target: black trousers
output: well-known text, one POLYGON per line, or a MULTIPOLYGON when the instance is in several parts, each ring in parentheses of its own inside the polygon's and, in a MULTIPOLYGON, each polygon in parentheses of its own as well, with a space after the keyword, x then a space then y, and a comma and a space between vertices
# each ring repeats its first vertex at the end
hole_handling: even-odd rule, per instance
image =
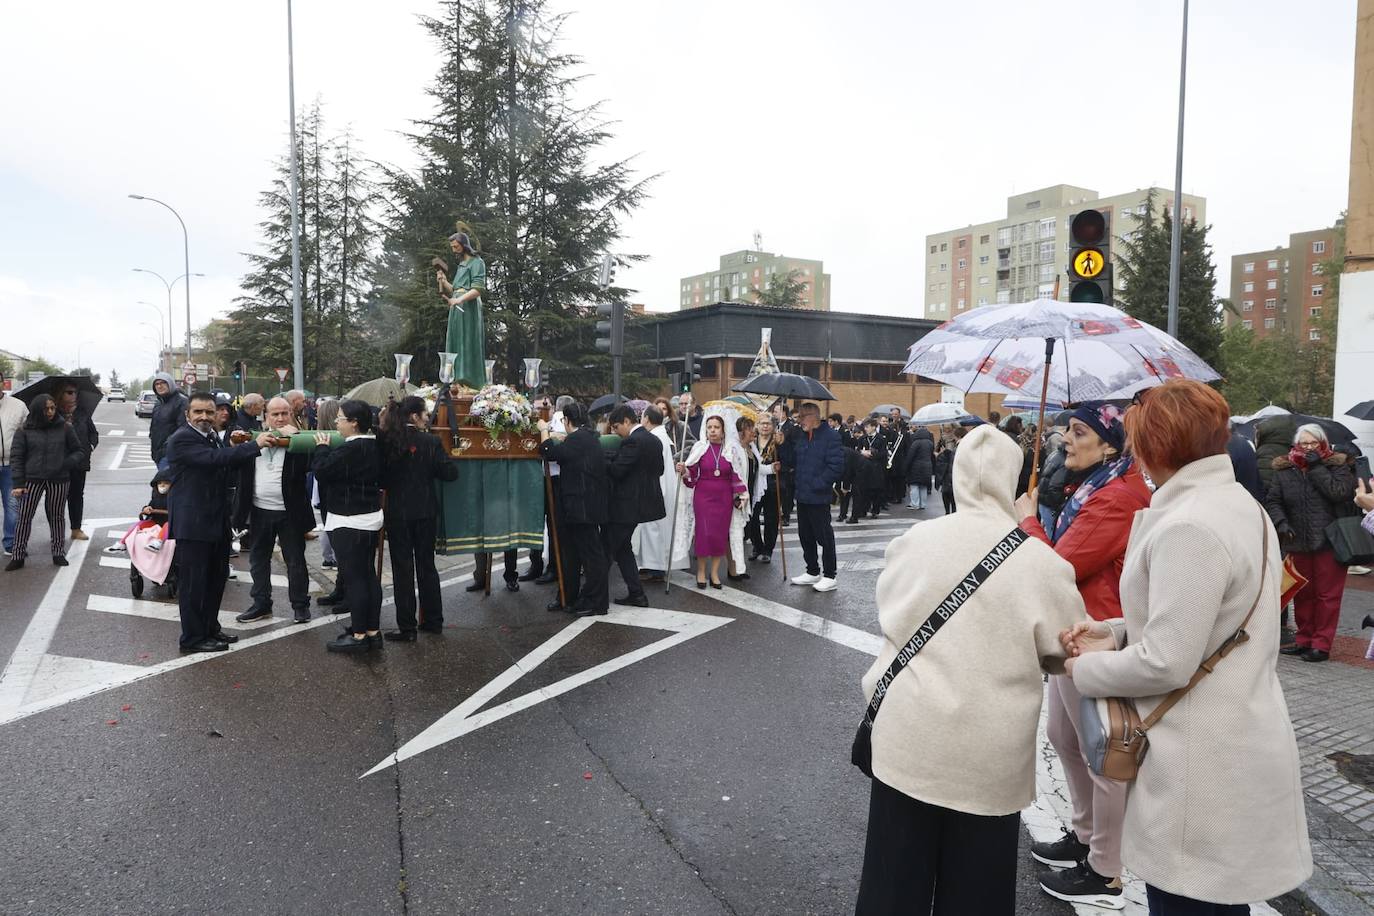
POLYGON ((902 500, 906 495, 905 470, 897 471, 888 471, 886 475, 886 499, 891 502, 902 500))
POLYGON ((892 916, 929 913, 933 916, 1014 916, 1016 908, 1016 879, 1020 815, 982 816, 967 814, 917 801, 875 779, 872 784, 867 834, 856 916, 892 916))
POLYGON ((955 496, 951 485, 947 485, 939 491, 941 492, 945 514, 949 514, 956 511, 955 496))
POLYGON ((799 540, 801 545, 807 573, 811 575, 821 574, 828 578, 835 578, 837 565, 835 541, 831 523, 830 506, 826 504, 811 504, 797 503, 796 508, 799 540), (823 563, 818 561, 818 546, 823 563))
MULTIPOLYGON (((770 556, 775 548, 777 539, 779 506, 775 479, 771 478, 752 514, 749 525, 752 526, 753 541, 759 554, 770 556)), ((750 537, 750 527, 746 527, 746 537, 750 537)))
POLYGON ((860 490, 856 489, 853 493, 853 513, 852 518, 856 520, 862 516, 870 514, 876 518, 883 503, 884 495, 880 489, 872 489, 860 490))
MULTIPOLYGON (((518 550, 511 549, 502 553, 504 568, 503 576, 506 582, 514 582, 518 580, 518 550)), ((474 582, 485 585, 486 568, 491 554, 484 552, 479 552, 474 554, 475 565, 473 574, 474 582)))
POLYGON ((610 562, 619 567, 620 574, 628 590, 628 596, 636 598, 645 596, 645 591, 639 577, 638 566, 631 544, 632 536, 637 526, 633 524, 611 523, 604 527, 606 553, 610 562))
POLYGON ((434 552, 436 533, 436 520, 433 516, 424 518, 388 520, 386 524, 387 538, 389 542, 397 627, 404 631, 417 629, 416 583, 419 591, 419 623, 430 629, 440 629, 443 624, 442 599, 434 552))
POLYGON ((568 606, 587 607, 597 610, 609 609, 608 586, 608 563, 599 526, 592 524, 567 524, 565 528, 567 538, 561 538, 560 543, 565 573, 565 589, 568 606))
POLYGON ((189 647, 219 632, 218 615, 228 574, 229 542, 227 538, 216 542, 181 539, 176 540, 174 561, 177 565, 178 603, 182 630, 179 642, 182 647, 189 647))
POLYGON ((252 583, 251 592, 254 608, 271 610, 272 605, 271 560, 274 543, 280 544, 287 571, 289 603, 294 610, 307 610, 310 606, 309 579, 304 556, 304 532, 292 524, 284 510, 267 510, 255 506, 250 510, 249 527, 253 534, 249 554, 252 583))
POLYGON ((380 626, 381 586, 375 568, 378 532, 347 528, 336 528, 329 532, 338 563, 338 581, 342 582, 344 602, 351 612, 351 628, 354 633, 377 631, 380 626))
POLYGON ((79 529, 82 524, 84 508, 84 488, 88 472, 84 470, 73 470, 69 472, 68 506, 71 529, 79 529))
POLYGON ((1186 898, 1165 892, 1147 884, 1146 889, 1150 916, 1248 916, 1251 911, 1249 904, 1234 905, 1209 903, 1186 898))

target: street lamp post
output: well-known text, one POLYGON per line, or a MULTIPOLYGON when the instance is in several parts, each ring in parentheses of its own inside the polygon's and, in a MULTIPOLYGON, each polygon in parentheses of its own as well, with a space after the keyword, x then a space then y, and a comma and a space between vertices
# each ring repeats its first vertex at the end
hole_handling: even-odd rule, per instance
POLYGON ((162 347, 159 352, 160 354, 166 350, 166 345, 160 321, 157 325, 144 321, 140 321, 138 324, 145 327, 154 327, 158 333, 158 337, 162 347))
POLYGON ((191 335, 191 323, 189 281, 191 274, 189 270, 189 236, 184 221, 176 210, 165 202, 158 199, 136 194, 128 194, 129 198, 137 200, 145 200, 159 204, 170 211, 178 220, 183 231, 184 253, 184 266, 186 281, 186 332, 185 336, 186 358, 187 363, 192 362, 191 335))
POLYGON ((1170 250, 1170 268, 1167 307, 1167 322, 1166 329, 1169 335, 1178 337, 1178 313, 1180 294, 1181 270, 1182 201, 1183 193, 1182 186, 1184 119, 1186 87, 1187 39, 1188 28, 1189 0, 1184 0, 1181 51, 1174 201, 1174 209, 1170 250))
POLYGON ((288 76, 290 168, 291 220, 293 363, 294 382, 297 387, 305 387, 303 355, 303 333, 299 243, 300 235, 299 216, 300 206, 298 182, 296 119, 294 100, 294 65, 292 7, 291 0, 287 0, 288 76))
MULTIPOLYGON (((168 295, 167 318, 167 355, 168 363, 166 371, 175 376, 170 347, 174 338, 172 327, 172 289, 176 282, 186 278, 189 286, 189 276, 184 274, 175 278, 169 282, 159 273, 150 269, 134 268, 133 271, 152 275, 164 283, 168 295)), ((197 277, 202 277, 206 275, 196 272, 188 275, 197 277)), ((190 360, 188 343, 188 361, 190 360)), ((189 337, 189 320, 188 322, 188 339, 189 337)), ((161 362, 161 353, 158 361, 161 362)))

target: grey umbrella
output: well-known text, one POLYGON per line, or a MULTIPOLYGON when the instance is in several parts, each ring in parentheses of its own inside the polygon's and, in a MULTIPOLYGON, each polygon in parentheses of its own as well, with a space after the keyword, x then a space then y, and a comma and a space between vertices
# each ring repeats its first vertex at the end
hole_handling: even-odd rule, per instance
POLYGON ((343 399, 354 399, 361 400, 370 405, 378 407, 385 406, 390 398, 398 400, 418 389, 408 384, 404 386, 389 377, 382 377, 365 382, 357 386, 345 394, 343 399))
POLYGON ((870 416, 875 413, 881 415, 889 415, 892 409, 897 409, 902 417, 908 419, 912 416, 908 410, 896 404, 881 404, 872 408, 869 413, 870 416))

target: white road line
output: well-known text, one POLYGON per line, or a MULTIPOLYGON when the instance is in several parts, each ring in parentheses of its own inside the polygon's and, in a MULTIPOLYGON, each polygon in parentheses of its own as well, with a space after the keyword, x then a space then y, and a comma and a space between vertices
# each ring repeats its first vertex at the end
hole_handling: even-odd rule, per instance
POLYGON ((129 447, 129 443, 121 443, 118 448, 114 457, 106 469, 110 470, 118 470, 129 447))
MULTIPOLYGON (((103 567, 122 569, 128 570, 131 566, 131 562, 127 557, 105 555, 100 557, 99 565, 103 567)), ((275 588, 289 588, 288 576, 273 573, 271 577, 271 585, 275 588)), ((251 576, 244 575, 231 578, 227 582, 241 584, 251 584, 251 576)), ((321 592, 321 587, 313 579, 308 582, 308 592, 321 592)))
POLYGON ((110 431, 107 435, 111 437, 121 437, 125 435, 125 431, 122 429, 117 429, 110 431))
MULTIPOLYGON (((709 597, 738 608, 795 628, 869 655, 876 656, 882 643, 881 637, 877 635, 726 586, 718 590, 711 590, 709 597)), ((674 574, 674 581, 681 583, 684 588, 694 585, 694 579, 679 572, 674 574)))
POLYGON ((0 677, 0 717, 10 716, 19 710, 55 632, 77 580, 87 552, 88 541, 73 542, 67 557, 69 565, 58 569, 0 677))
MULTIPOLYGON (((180 623, 179 608, 173 601, 168 603, 121 597, 98 595, 88 595, 86 610, 119 614, 180 623)), ((222 611, 217 615, 221 626, 226 628, 243 630, 258 629, 292 619, 285 617, 269 617, 245 623, 236 621, 234 613, 222 611)))

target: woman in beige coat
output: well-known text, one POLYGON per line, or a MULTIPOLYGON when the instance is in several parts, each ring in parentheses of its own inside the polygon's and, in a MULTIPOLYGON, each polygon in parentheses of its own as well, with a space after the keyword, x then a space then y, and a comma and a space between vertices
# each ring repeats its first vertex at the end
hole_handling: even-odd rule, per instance
POLYGON ((1135 697, 1140 715, 1145 718, 1171 690, 1186 685, 1203 661, 1240 628, 1258 593, 1261 597, 1242 641, 1149 731, 1149 749, 1128 797, 1122 852, 1123 864, 1146 882, 1152 916, 1248 913, 1248 903, 1276 897, 1300 885, 1312 871, 1296 742, 1276 669, 1281 557, 1273 525, 1245 489, 1235 482, 1227 452, 1229 406, 1214 389, 1181 379, 1144 393, 1125 418, 1129 447, 1158 487, 1149 508, 1137 513, 1120 582, 1124 619, 1080 624, 1065 634, 1068 672, 1084 697, 1135 697))
POLYGON ((1013 916, 1016 910, 1015 887, 1021 810, 1034 801, 1036 732, 1043 695, 1043 671, 1060 672, 1065 654, 1059 634, 1086 616, 1071 564, 1017 528, 1012 502, 1024 455, 1014 440, 987 424, 965 436, 952 467, 959 512, 914 526, 890 544, 877 586, 879 620, 884 639, 877 661, 862 680, 865 703, 901 648, 998 543, 1015 530, 1024 541, 1001 561, 892 680, 874 722, 871 740, 873 778, 866 849, 857 908, 859 916, 933 913, 937 916, 1013 916))

